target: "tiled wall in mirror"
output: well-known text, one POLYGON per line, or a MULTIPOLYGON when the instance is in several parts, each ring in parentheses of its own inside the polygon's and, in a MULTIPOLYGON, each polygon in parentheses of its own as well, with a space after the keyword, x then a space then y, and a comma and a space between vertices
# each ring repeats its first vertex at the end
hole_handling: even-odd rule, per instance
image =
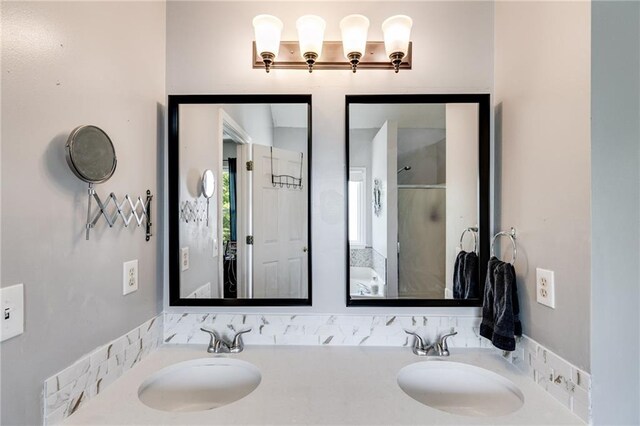
POLYGON ((359 95, 347 97, 347 148, 348 170, 347 193, 348 242, 347 305, 480 305, 483 275, 488 255, 489 134, 488 95, 359 95))

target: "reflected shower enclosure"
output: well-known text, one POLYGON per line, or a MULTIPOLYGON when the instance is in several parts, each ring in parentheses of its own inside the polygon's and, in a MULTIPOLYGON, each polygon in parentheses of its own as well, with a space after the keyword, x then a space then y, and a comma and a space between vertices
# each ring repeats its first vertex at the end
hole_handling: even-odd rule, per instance
POLYGON ((435 184, 411 185, 398 183, 398 298, 409 298, 439 299, 444 297, 446 288, 445 277, 446 261, 445 247, 446 241, 446 186, 435 184))

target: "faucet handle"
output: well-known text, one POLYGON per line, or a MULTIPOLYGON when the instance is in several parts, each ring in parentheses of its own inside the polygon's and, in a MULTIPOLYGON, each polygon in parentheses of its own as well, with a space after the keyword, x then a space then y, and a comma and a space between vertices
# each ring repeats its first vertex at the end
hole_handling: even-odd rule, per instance
POLYGON ((242 338, 242 334, 249 333, 252 329, 250 328, 237 332, 233 339, 232 344, 230 348, 230 352, 235 353, 241 352, 244 348, 244 346, 242 338))
POLYGON ((220 341, 215 331, 209 330, 201 327, 200 330, 209 334, 210 336, 210 341, 207 350, 208 353, 215 353, 217 348, 215 347, 219 346, 220 342, 220 341))
POLYGON ((425 343, 421 336, 416 333, 416 332, 405 329, 404 328, 405 333, 406 333, 415 337, 414 343, 414 347, 418 349, 424 350, 425 348, 425 343))
POLYGON ((447 342, 447 339, 458 334, 458 333, 454 331, 452 332, 444 335, 440 337, 439 343, 440 349, 442 352, 443 356, 448 356, 449 354, 447 342))

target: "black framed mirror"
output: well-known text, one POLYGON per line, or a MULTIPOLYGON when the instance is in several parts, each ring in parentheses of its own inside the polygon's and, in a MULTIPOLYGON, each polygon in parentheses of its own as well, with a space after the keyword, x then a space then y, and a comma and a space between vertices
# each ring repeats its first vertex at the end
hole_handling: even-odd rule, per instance
POLYGON ((347 178, 345 183, 346 205, 346 251, 347 255, 346 306, 481 306, 484 283, 490 248, 490 94, 396 94, 390 95, 347 95, 345 109, 347 178))
POLYGON ((168 146, 169 264, 169 293, 171 306, 296 306, 312 304, 311 262, 311 95, 170 95, 168 112, 169 134, 168 146))

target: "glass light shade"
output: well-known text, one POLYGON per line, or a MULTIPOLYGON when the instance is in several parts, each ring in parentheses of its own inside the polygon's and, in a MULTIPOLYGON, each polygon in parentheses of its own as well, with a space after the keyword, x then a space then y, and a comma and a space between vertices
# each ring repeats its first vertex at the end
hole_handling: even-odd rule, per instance
POLYGON ((313 15, 304 15, 297 20, 296 25, 299 40, 300 52, 303 56, 306 53, 315 53, 319 58, 321 55, 324 37, 324 33, 326 26, 326 22, 320 17, 313 15))
POLYGON ((274 16, 268 15, 258 15, 253 20, 253 24, 255 35, 257 54, 267 53, 271 53, 277 57, 279 49, 283 24, 281 20, 274 16))
POLYGON ((407 54, 412 24, 412 20, 410 17, 403 15, 396 15, 385 20, 382 25, 382 30, 384 34, 385 49, 388 56, 399 52, 405 55, 407 54))
POLYGON ((362 15, 355 14, 347 16, 340 21, 340 26, 342 38, 343 50, 345 58, 350 59, 348 55, 351 53, 357 53, 364 55, 366 46, 368 30, 370 23, 368 18, 362 15))

